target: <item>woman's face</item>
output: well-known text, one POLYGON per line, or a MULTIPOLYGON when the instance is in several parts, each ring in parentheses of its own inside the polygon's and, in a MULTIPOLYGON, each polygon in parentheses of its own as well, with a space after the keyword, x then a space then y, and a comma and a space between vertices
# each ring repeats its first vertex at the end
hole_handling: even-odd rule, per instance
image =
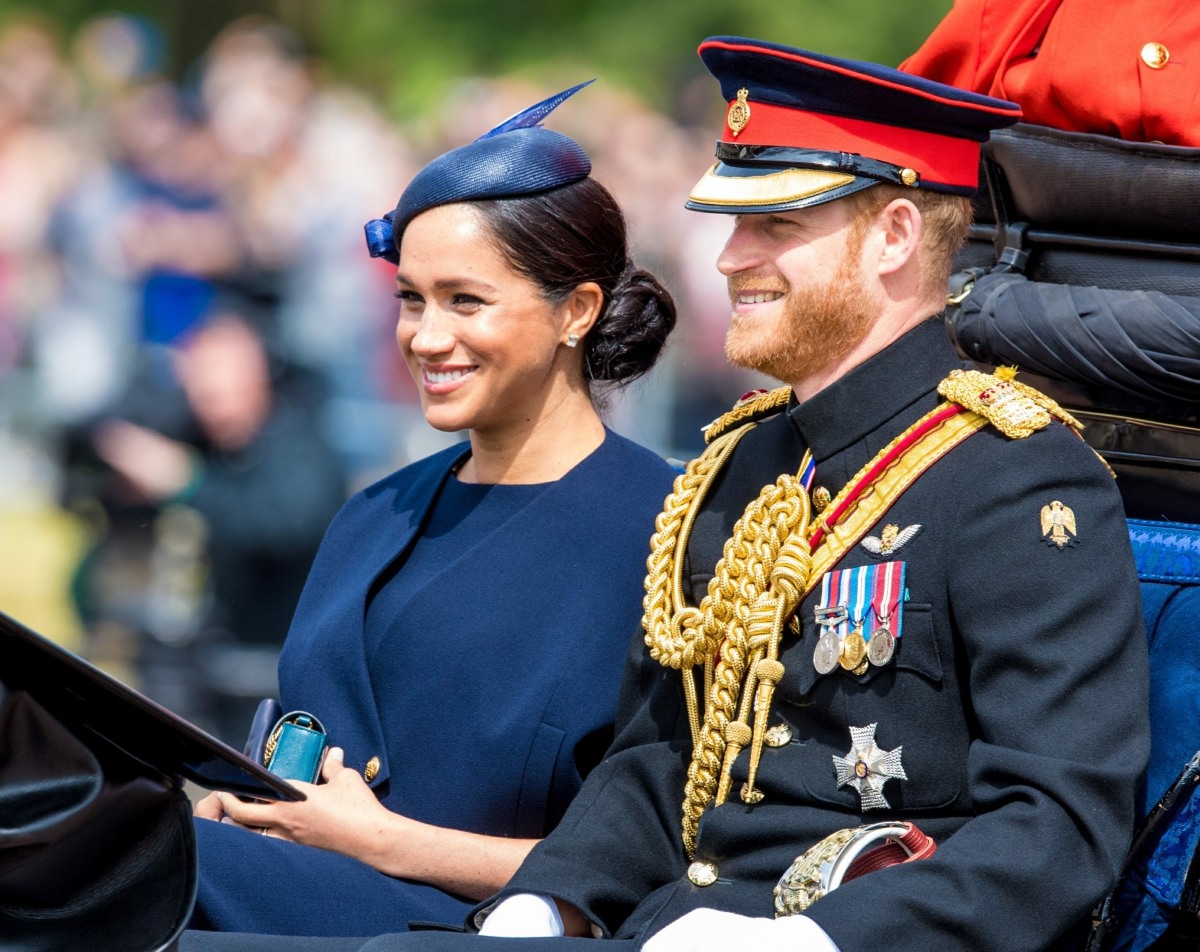
POLYGON ((568 384, 569 373, 581 374, 578 352, 562 346, 567 336, 568 308, 550 305, 532 281, 514 272, 490 240, 487 223, 472 205, 459 203, 432 208, 416 217, 406 228, 401 245, 397 281, 400 308, 396 337, 419 391, 425 418, 438 430, 501 434, 534 426, 568 384))

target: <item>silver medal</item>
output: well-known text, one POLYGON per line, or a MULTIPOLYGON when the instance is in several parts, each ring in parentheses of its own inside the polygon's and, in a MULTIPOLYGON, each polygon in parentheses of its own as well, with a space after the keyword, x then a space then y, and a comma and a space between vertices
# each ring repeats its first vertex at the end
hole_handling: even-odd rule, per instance
POLYGON ((879 666, 884 666, 893 658, 895 646, 895 637, 888 627, 881 625, 873 630, 867 646, 867 656, 872 665, 879 666))
POLYGON ((823 675, 830 673, 837 667, 841 654, 841 646, 837 637, 830 630, 824 630, 820 636, 815 647, 813 655, 813 663, 818 674, 823 675))

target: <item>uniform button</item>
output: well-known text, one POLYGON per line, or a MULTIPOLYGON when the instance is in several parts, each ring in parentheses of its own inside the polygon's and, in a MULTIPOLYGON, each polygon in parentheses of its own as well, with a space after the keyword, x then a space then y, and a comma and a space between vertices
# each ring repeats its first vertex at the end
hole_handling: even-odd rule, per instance
POLYGON ((767 729, 764 735, 764 740, 767 746, 773 748, 777 748, 785 746, 790 743, 793 737, 793 732, 791 726, 786 723, 779 723, 767 729))
POLYGON ((1170 56, 1169 50, 1159 42, 1148 42, 1141 49, 1140 56, 1143 62, 1152 69, 1161 69, 1168 63, 1170 56))
POLYGON ((715 864, 703 861, 695 861, 689 867, 687 873, 689 880, 698 887, 707 887, 716 882, 718 877, 718 870, 715 864))
POLYGON ((364 767, 363 774, 365 781, 369 783, 377 776, 381 765, 381 761, 377 756, 373 756, 364 767))

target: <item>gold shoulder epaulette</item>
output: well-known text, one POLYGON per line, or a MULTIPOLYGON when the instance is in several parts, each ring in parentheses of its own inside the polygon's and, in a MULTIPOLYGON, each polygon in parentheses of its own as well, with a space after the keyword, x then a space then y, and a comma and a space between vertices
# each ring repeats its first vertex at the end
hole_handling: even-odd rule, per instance
POLYGON ((954 370, 938 385, 938 393, 948 400, 983 416, 1006 436, 1016 439, 1024 438, 1048 425, 1054 417, 1078 431, 1083 429, 1082 424, 1053 400, 1035 389, 1015 380, 1017 370, 1013 367, 999 367, 994 374, 971 370, 954 370))
POLYGON ((769 391, 756 391, 741 398, 732 409, 703 428, 703 433, 707 445, 718 437, 749 422, 756 422, 781 410, 787 403, 791 395, 791 389, 785 386, 769 391))

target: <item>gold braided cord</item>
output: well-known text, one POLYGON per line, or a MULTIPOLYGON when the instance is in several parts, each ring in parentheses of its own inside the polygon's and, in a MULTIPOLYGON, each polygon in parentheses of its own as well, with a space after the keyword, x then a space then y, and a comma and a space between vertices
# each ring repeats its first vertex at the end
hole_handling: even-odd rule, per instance
POLYGON ((806 585, 810 561, 804 537, 811 511, 808 495, 797 476, 785 474, 752 501, 734 527, 700 608, 703 638, 721 645, 704 713, 704 720, 688 771, 683 808, 683 840, 689 855, 694 854, 699 818, 716 795, 718 805, 728 794, 730 770, 738 753, 757 736, 761 742, 769 700, 756 713, 756 726, 753 731, 746 722, 761 661, 778 662, 777 655, 782 625, 794 609, 806 585), (779 558, 786 545, 787 556, 779 558))
POLYGON ((703 428, 706 443, 710 443, 733 428, 749 420, 754 420, 786 406, 791 396, 791 388, 785 386, 747 399, 735 405, 732 409, 703 428))
POLYGON ((763 796, 754 787, 773 691, 785 672, 778 658, 783 627, 826 572, 846 554, 920 475, 959 443, 994 420, 973 411, 955 413, 931 428, 928 423, 951 406, 945 402, 892 441, 845 486, 823 513, 838 512, 844 500, 854 498, 835 526, 819 522, 825 534, 814 554, 809 548, 811 503, 797 476, 785 474, 751 501, 735 525, 700 607, 687 606, 682 584, 682 565, 691 528, 707 491, 738 442, 754 423, 718 437, 677 481, 656 524, 648 566, 643 622, 651 655, 662 664, 682 671, 694 746, 683 802, 682 835, 689 858, 695 853, 700 818, 710 804, 720 805, 728 797, 733 763, 748 745, 751 759, 741 798, 754 803, 763 796), (705 708, 700 722, 691 668, 705 666, 705 708), (880 472, 871 472, 915 433, 917 440, 880 472))
MULTIPOLYGON (((702 613, 688 604, 683 587, 683 571, 687 544, 692 527, 715 477, 742 438, 753 428, 752 424, 721 437, 709 445, 701 456, 689 462, 684 473, 676 478, 672 493, 665 499, 663 511, 658 516, 648 559, 642 623, 651 656, 665 667, 681 670, 693 742, 698 742, 700 715, 691 668, 709 660, 716 652, 716 640, 704 638, 701 631, 702 613)), ((705 689, 707 693, 710 673, 706 667, 705 689)))

